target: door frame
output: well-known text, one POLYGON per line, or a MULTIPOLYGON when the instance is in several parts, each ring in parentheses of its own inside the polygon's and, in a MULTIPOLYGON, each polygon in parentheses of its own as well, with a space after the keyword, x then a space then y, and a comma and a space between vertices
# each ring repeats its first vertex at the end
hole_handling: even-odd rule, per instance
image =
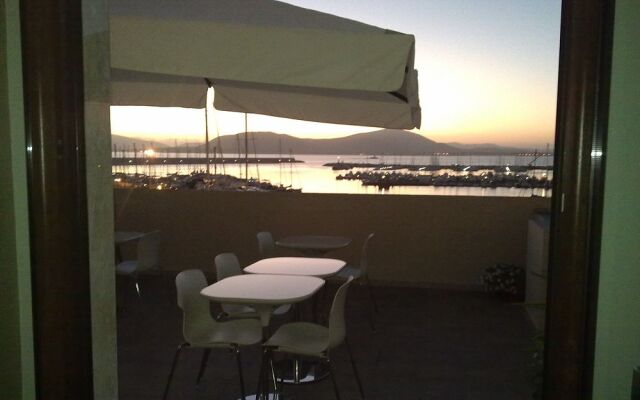
MULTIPOLYGON (((21 15, 24 76, 26 135, 33 290, 34 334, 36 357, 36 389, 40 399, 93 398, 93 375, 90 298, 88 207, 86 189, 81 0, 21 0, 21 15)), ((593 378, 594 343, 605 157, 614 1, 598 0, 563 0, 562 17, 552 214, 545 362, 544 394, 546 399, 590 399, 593 378)))
POLYGON ((545 399, 590 399, 592 395, 599 265, 604 186, 604 176, 608 119, 615 1, 603 0, 564 0, 562 7, 561 42, 560 49, 553 190, 547 301, 545 361, 543 394, 545 399))

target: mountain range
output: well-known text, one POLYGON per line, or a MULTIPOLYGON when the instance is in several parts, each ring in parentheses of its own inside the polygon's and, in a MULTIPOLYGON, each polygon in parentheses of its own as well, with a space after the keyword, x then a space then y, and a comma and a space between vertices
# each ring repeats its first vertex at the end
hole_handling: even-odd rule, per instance
MULTIPOLYGON (((478 144, 438 143, 423 136, 409 131, 389 129, 384 129, 376 131, 354 134, 346 137, 326 139, 308 139, 295 137, 290 135, 271 132, 249 132, 249 153, 270 154, 324 154, 337 155, 358 154, 381 155, 421 155, 434 153, 495 154, 511 154, 530 150, 521 148, 505 147, 493 144, 478 144)), ((225 153, 245 153, 245 133, 239 133, 232 135, 225 135, 210 141, 210 153, 215 147, 218 154, 222 148, 225 153)), ((137 148, 145 148, 150 146, 152 142, 118 135, 112 135, 112 142, 119 148, 126 147, 130 149, 135 142, 137 148)), ((186 151, 186 146, 174 147, 163 143, 155 142, 154 148, 164 151, 186 151)), ((189 152, 205 152, 204 144, 189 144, 189 152)))

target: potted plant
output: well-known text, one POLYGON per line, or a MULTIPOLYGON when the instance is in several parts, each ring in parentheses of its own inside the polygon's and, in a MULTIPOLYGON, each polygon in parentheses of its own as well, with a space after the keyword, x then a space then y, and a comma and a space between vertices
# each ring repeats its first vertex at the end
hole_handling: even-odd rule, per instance
POLYGON ((496 265, 486 268, 481 277, 482 283, 486 292, 500 295, 514 301, 522 301, 524 297, 524 286, 525 278, 524 269, 515 265, 505 264, 496 264, 496 265))

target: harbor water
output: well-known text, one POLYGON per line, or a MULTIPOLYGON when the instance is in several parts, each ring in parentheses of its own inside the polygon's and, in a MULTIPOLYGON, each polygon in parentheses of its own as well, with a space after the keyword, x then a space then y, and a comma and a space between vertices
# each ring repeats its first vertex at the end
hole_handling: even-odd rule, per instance
MULTIPOLYGON (((293 155, 298 162, 293 163, 251 164, 246 167, 242 158, 235 154, 225 154, 224 158, 235 160, 224 164, 219 163, 210 165, 210 172, 222 173, 245 179, 247 170, 249 178, 267 180, 275 185, 290 186, 300 190, 304 193, 380 194, 411 195, 495 196, 522 197, 538 196, 551 197, 551 190, 540 188, 512 188, 500 187, 494 188, 435 186, 393 186, 387 189, 380 189, 375 186, 366 186, 357 180, 336 180, 337 176, 348 171, 333 170, 323 164, 336 162, 382 164, 398 166, 407 165, 441 165, 443 169, 433 172, 412 172, 419 174, 478 174, 484 171, 466 172, 456 172, 443 167, 449 165, 463 165, 476 166, 481 165, 522 166, 531 165, 541 167, 527 172, 531 176, 552 178, 552 171, 547 168, 553 161, 551 156, 520 155, 498 156, 474 155, 386 156, 346 155, 293 155)), ((182 163, 169 165, 138 165, 112 166, 113 172, 132 174, 136 173, 154 176, 164 176, 172 174, 188 174, 193 171, 205 171, 206 165, 182 163)), ((204 154, 164 153, 157 153, 152 156, 158 158, 165 157, 204 157, 204 154)), ((278 154, 250 154, 250 157, 279 158, 278 154)), ((410 170, 400 168, 393 171, 407 174, 410 170)), ((364 168, 354 168, 353 172, 371 170, 364 168)), ((133 157, 133 154, 125 154, 124 157, 133 157)), ((137 158, 150 157, 139 154, 137 158)), ((124 156, 119 152, 118 157, 124 156)))

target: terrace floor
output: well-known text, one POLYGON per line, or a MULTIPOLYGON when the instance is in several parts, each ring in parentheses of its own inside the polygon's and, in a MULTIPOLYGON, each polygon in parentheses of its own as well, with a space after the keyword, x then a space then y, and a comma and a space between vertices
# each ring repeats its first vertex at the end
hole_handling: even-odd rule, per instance
MULTIPOLYGON (((367 399, 475 399, 507 400, 531 399, 534 390, 531 347, 534 331, 524 310, 485 293, 441 290, 380 287, 376 290, 380 312, 376 315, 377 331, 372 333, 367 318, 366 289, 352 285, 347 302, 347 333, 362 380, 367 399)), ((160 399, 176 347, 182 342, 181 325, 181 312, 176 304, 175 289, 170 277, 150 276, 141 278, 142 299, 136 298, 132 283, 123 279, 118 281, 118 347, 120 400, 160 399)), ((202 349, 187 349, 182 352, 168 399, 235 399, 239 397, 237 371, 234 356, 225 350, 213 350, 202 384, 196 388, 195 382, 202 349)), ((345 348, 338 348, 333 359, 339 388, 343 399, 360 399, 345 348)), ((285 387, 285 399, 334 399, 331 381, 327 379, 318 383, 285 387)), ((248 393, 255 390, 261 351, 258 345, 243 350, 244 374, 248 393)), ((282 322, 285 317, 271 321, 275 325, 282 322)))

